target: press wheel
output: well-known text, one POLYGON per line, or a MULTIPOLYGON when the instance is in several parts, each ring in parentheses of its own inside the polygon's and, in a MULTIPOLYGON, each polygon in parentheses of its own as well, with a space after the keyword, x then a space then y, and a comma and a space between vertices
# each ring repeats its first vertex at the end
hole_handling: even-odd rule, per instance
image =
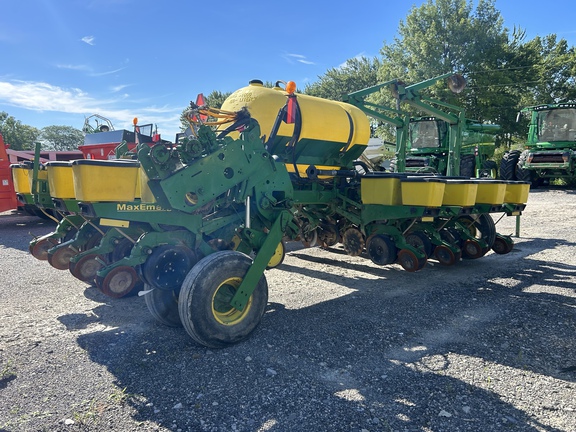
POLYGON ((462 249, 463 257, 469 259, 476 259, 482 257, 485 253, 479 242, 475 240, 469 239, 464 242, 462 249))
POLYGON ((93 281, 96 276, 97 272, 103 267, 102 263, 96 259, 99 256, 96 254, 90 254, 82 257, 76 262, 69 261, 69 269, 72 275, 78 279, 82 281, 87 282, 93 281))
POLYGON ((448 266, 455 264, 456 260, 456 257, 452 250, 446 245, 440 245, 435 248, 434 254, 435 258, 439 261, 440 264, 448 266))
POLYGON ((403 249, 398 252, 397 262, 403 267, 403 269, 409 272, 414 272, 422 269, 425 265, 428 259, 424 258, 419 259, 413 251, 407 249, 403 249))
POLYGON ((106 295, 112 298, 121 298, 131 293, 139 280, 136 270, 133 267, 125 266, 114 267, 104 278, 97 276, 96 278, 96 282, 99 289, 106 295))
POLYGON ((506 254, 512 251, 513 247, 514 247, 514 243, 512 239, 508 237, 497 236, 492 247, 492 249, 495 253, 500 254, 506 254))
POLYGON ((29 249, 31 254, 38 260, 48 260, 48 250, 52 248, 58 244, 57 240, 50 238, 40 240, 33 245, 31 244, 29 249))
POLYGON ((384 265, 393 263, 396 259, 398 250, 392 238, 388 236, 380 234, 376 234, 368 238, 367 247, 368 254, 373 263, 379 265, 384 265))
POLYGON ((62 247, 57 249, 54 253, 48 253, 48 261, 51 266, 59 270, 65 270, 69 269, 70 259, 78 253, 69 247, 62 247))

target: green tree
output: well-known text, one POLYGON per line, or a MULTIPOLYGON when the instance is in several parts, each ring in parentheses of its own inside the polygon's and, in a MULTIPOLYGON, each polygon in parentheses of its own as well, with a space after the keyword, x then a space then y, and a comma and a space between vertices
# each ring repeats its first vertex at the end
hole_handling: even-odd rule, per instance
POLYGON ((34 148, 34 143, 37 139, 40 133, 38 129, 31 126, 25 125, 18 120, 4 112, 0 112, 0 133, 2 133, 5 143, 10 144, 10 148, 14 150, 28 150, 34 148))
POLYGON ((47 149, 51 149, 59 151, 74 150, 83 143, 84 136, 81 130, 68 126, 52 126, 44 127, 41 131, 39 138, 43 143, 43 147, 47 149))
POLYGON ((304 93, 309 95, 328 99, 341 101, 343 95, 377 84, 378 80, 377 74, 380 67, 380 61, 376 58, 371 59, 364 57, 348 59, 342 67, 334 68, 327 71, 324 75, 320 76, 318 81, 305 86, 304 93))

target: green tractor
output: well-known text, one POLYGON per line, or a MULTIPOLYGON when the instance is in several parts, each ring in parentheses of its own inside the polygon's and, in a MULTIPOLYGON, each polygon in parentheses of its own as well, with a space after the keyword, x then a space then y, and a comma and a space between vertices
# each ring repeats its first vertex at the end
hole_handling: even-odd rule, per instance
POLYGON ((463 108, 422 96, 421 91, 442 79, 449 78, 449 88, 456 93, 462 91, 465 85, 464 79, 458 75, 446 74, 413 85, 407 86, 399 80, 393 80, 347 95, 346 101, 360 108, 367 114, 378 120, 383 121, 396 127, 396 157, 391 160, 390 170, 394 172, 429 172, 445 175, 472 177, 496 177, 497 164, 491 158, 495 151, 494 135, 501 130, 499 125, 482 123, 465 118, 463 108), (397 109, 367 102, 365 97, 389 86, 397 100, 397 109), (433 115, 425 117, 410 117, 408 113, 399 109, 403 102, 419 110, 433 115))
POLYGON ((534 187, 543 184, 554 178, 576 178, 576 103, 561 103, 535 106, 524 108, 520 113, 531 113, 528 136, 524 151, 512 150, 504 155, 501 165, 501 178, 507 180, 517 180, 530 182, 534 187))

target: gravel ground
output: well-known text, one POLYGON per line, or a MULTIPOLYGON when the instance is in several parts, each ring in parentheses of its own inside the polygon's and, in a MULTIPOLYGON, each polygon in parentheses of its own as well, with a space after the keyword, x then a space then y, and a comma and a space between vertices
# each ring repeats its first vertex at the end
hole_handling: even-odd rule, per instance
MULTIPOLYGON (((280 267, 266 272, 270 289, 269 306, 260 326, 246 342, 221 350, 210 350, 193 342, 182 329, 165 328, 154 321, 140 297, 111 300, 92 287, 33 258, 26 249, 30 237, 52 231, 54 226, 34 218, 10 214, 0 215, 0 431, 357 431, 576 431, 576 229, 576 191, 546 190, 531 193, 514 252, 504 256, 491 253, 479 260, 461 262, 451 268, 429 265, 419 273, 409 274, 396 265, 377 267, 367 260, 317 249, 293 249, 280 267)), ((497 224, 500 233, 511 234, 515 229, 515 218, 505 218, 497 224)))

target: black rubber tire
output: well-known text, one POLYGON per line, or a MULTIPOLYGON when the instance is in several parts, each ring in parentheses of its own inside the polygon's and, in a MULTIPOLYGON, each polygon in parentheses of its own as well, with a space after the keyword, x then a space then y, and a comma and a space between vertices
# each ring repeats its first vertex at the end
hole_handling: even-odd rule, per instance
POLYGON ((524 168, 530 152, 529 150, 526 150, 520 154, 516 167, 516 180, 521 181, 529 182, 533 188, 538 186, 538 179, 535 171, 529 170, 524 168))
POLYGON ((494 178, 498 178, 498 166, 496 162, 492 160, 486 160, 482 163, 482 167, 484 170, 488 170, 492 171, 493 170, 495 174, 494 177, 494 178))
POLYGON ((497 254, 503 255, 508 253, 512 251, 514 246, 514 242, 510 238, 506 239, 498 235, 492 247, 492 250, 497 254))
MULTIPOLYGON (((496 230, 494 222, 490 214, 480 214, 478 218, 474 223, 471 229, 476 231, 474 237, 484 240, 487 244, 488 248, 492 248, 493 245, 496 238, 496 230)), ((468 226, 473 219, 472 217, 468 216, 462 216, 458 219, 464 226, 468 226)))
POLYGON ((366 248, 371 261, 378 265, 384 265, 393 263, 396 261, 398 250, 394 242, 390 236, 381 234, 377 234, 370 237, 366 248))
POLYGON ((462 155, 460 159, 460 176, 468 178, 476 177, 475 172, 475 155, 462 155))
POLYGON ((516 169, 518 161, 520 154, 520 150, 513 150, 504 154, 500 166, 500 178, 503 180, 509 180, 513 181, 516 180, 516 169))
POLYGON ((427 257, 431 257, 433 251, 433 247, 432 243, 430 239, 426 233, 422 231, 415 231, 408 233, 405 237, 406 242, 417 249, 421 250, 425 253, 427 257))
POLYGON ((252 263, 251 258, 242 253, 234 251, 218 251, 200 260, 191 270, 182 284, 178 303, 180 319, 186 332, 197 342, 208 347, 219 348, 234 344, 246 339, 259 324, 266 308, 268 299, 268 287, 264 273, 260 278, 246 306, 242 312, 225 303, 235 293, 235 285, 239 284, 252 263))
POLYGON ((174 290, 165 290, 155 289, 145 283, 143 291, 147 291, 152 290, 144 295, 144 299, 147 307, 154 319, 161 324, 170 327, 182 327, 182 323, 180 319, 178 307, 178 292, 174 290))

